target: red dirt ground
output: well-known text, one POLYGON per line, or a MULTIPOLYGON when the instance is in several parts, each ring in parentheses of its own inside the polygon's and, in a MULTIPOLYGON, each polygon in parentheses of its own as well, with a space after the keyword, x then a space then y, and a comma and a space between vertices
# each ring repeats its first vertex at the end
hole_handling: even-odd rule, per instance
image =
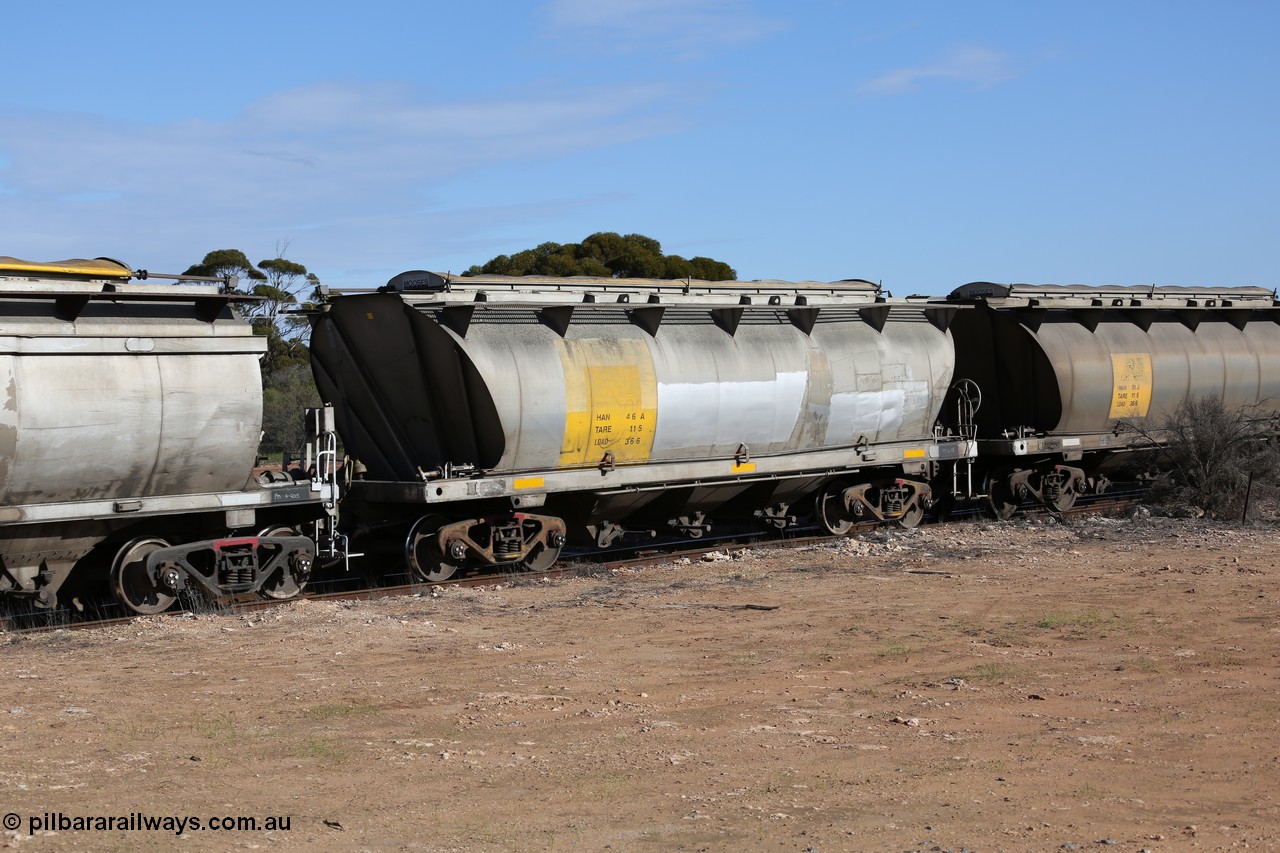
POLYGON ((0 812, 18 817, 0 843, 15 850, 186 849, 763 851, 948 850, 1211 850, 1280 848, 1280 650, 1279 532, 1190 521, 1091 519, 1060 523, 982 523, 889 532, 798 550, 759 548, 713 560, 362 602, 300 602, 256 613, 144 619, 102 630, 0 635, 0 812), (287 830, 57 829, 58 821, 136 814, 151 816, 289 818, 287 830))

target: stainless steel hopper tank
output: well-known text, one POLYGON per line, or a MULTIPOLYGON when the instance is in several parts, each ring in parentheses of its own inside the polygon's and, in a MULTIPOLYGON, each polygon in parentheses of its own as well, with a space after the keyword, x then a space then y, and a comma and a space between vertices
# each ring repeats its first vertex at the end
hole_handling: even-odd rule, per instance
POLYGON ((1008 509, 1007 492, 1029 492, 1063 509, 1085 485, 1093 461, 1115 462, 1116 452, 1143 445, 1184 399, 1217 398, 1229 409, 1255 407, 1274 412, 1280 405, 1280 313, 1271 290, 1254 288, 1032 286, 978 283, 955 289, 947 302, 976 308, 958 315, 953 325, 957 351, 956 378, 977 382, 984 398, 976 419, 984 464, 1001 467, 992 478, 997 497, 1008 509))
MULTIPOLYGON (((369 523, 430 508, 410 508, 416 502, 456 512, 462 502, 489 500, 489 508, 544 506, 578 495, 590 505, 561 514, 584 515, 599 541, 638 513, 689 533, 705 525, 700 515, 738 498, 755 502, 752 512, 770 517, 836 475, 881 467, 919 475, 938 460, 969 456, 964 442, 939 442, 934 428, 951 380, 954 354, 946 323, 957 309, 884 298, 871 283, 701 282, 608 279, 450 278, 430 273, 407 273, 376 293, 331 293, 313 322, 312 365, 322 397, 333 403, 345 447, 366 467, 365 481, 353 483, 347 505, 371 504, 369 523)), ((916 491, 903 498, 914 507, 916 491)))
MULTIPOLYGON (((42 606, 51 606, 74 565, 95 550, 105 548, 117 596, 138 613, 163 609, 174 597, 153 587, 155 564, 172 545, 256 528, 290 504, 316 502, 310 487, 264 487, 251 479, 263 418, 259 360, 267 344, 231 307, 238 296, 221 283, 135 281, 128 266, 106 259, 36 263, 0 257, 0 559, 0 595, 34 598, 42 606)), ((243 571, 235 585, 263 588, 258 573, 248 582, 243 571)), ((180 588, 186 576, 175 570, 169 577, 180 588)), ((208 585, 225 590, 229 585, 214 578, 208 585)), ((315 553, 304 541, 295 547, 315 553)))

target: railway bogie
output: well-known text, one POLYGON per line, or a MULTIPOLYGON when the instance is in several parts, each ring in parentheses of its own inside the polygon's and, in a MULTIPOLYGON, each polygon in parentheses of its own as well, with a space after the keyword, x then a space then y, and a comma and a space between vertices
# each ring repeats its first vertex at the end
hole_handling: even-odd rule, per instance
POLYGON ((427 582, 436 582, 452 577, 460 568, 476 563, 528 571, 543 571, 555 563, 566 541, 564 521, 555 517, 522 513, 510 513, 484 517, 454 520, 438 515, 426 515, 414 522, 405 540, 405 561, 415 578, 427 582))

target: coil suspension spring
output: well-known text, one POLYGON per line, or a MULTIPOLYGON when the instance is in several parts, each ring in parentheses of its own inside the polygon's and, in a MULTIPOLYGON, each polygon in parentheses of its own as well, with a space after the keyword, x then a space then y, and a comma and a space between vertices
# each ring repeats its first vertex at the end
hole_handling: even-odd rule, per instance
POLYGON ((523 550, 523 540, 521 528, 517 525, 495 528, 493 532, 493 552, 495 557, 500 560, 513 560, 519 558, 523 550))
POLYGON ((257 568, 257 562, 255 554, 249 549, 238 553, 224 553, 219 568, 218 575, 220 584, 224 586, 230 585, 251 583, 254 579, 257 568))
POLYGON ((254 569, 251 567, 230 567, 222 570, 219 574, 219 579, 222 585, 226 585, 248 583, 252 582, 254 578, 254 569))
POLYGON ((884 513, 889 516, 893 516, 900 515, 904 510, 907 493, 905 489, 897 488, 884 490, 882 494, 884 506, 884 513))

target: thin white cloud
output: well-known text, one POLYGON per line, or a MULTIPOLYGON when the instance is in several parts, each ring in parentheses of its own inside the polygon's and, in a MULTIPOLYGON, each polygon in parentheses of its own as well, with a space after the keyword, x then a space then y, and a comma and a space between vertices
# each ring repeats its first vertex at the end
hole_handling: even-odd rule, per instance
POLYGON ((184 266, 200 259, 188 254, 226 246, 270 245, 300 233, 293 250, 305 264, 319 264, 327 256, 340 265, 382 253, 403 256, 408 246, 423 247, 440 226, 428 201, 433 186, 487 167, 557 159, 669 133, 683 127, 684 94, 653 86, 600 88, 464 103, 435 101, 408 86, 326 84, 278 93, 249 106, 241 115, 224 122, 203 120, 148 126, 84 115, 31 112, 0 116, 0 224, 11 252, 43 257, 139 252, 153 268, 180 249, 184 266))
POLYGON ((753 42, 781 30, 782 22, 760 17, 746 0, 550 0, 543 9, 550 35, 572 43, 576 48, 598 52, 630 52, 650 50, 676 54, 681 58, 700 58, 715 49, 753 42))
POLYGON ((987 88, 1006 82, 1015 76, 1008 55, 978 47, 964 47, 953 50, 936 61, 925 65, 898 69, 863 83, 857 90, 861 94, 872 96, 887 96, 904 94, 917 91, 923 83, 935 81, 949 81, 970 84, 976 88, 987 88))

